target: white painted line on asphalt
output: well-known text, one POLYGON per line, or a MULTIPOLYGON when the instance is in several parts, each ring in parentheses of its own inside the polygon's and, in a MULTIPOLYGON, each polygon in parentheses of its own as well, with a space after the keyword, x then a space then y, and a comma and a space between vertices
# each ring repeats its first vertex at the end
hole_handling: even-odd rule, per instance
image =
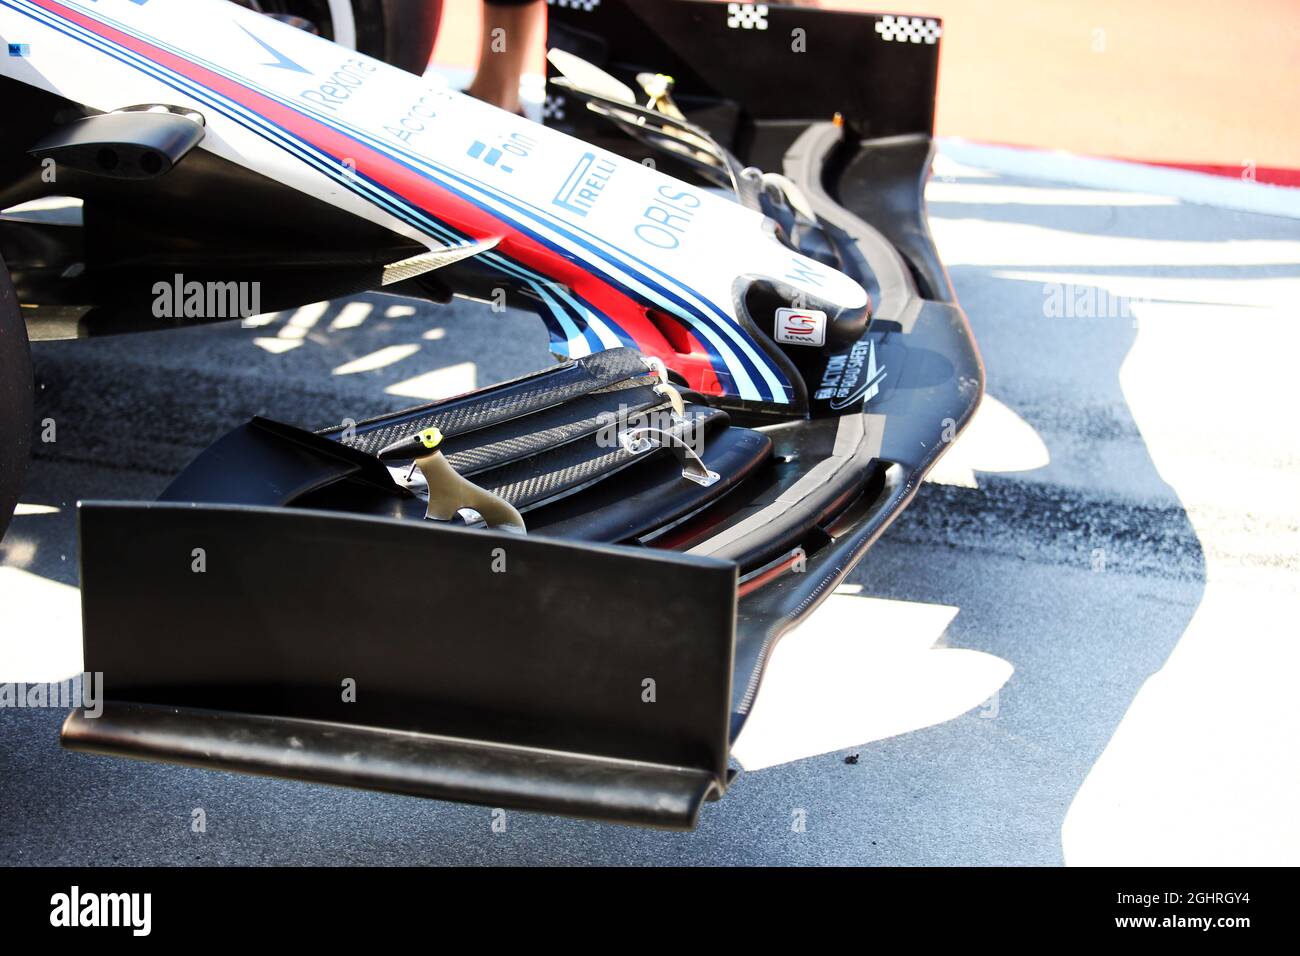
POLYGON ((1112 297, 1141 302, 1159 300, 1172 303, 1241 306, 1284 312, 1289 306, 1294 313, 1294 303, 1300 302, 1300 278, 1287 277, 1242 279, 1238 278, 1165 277, 1146 275, 1118 275, 1107 273, 1079 273, 1048 271, 992 270, 991 275, 995 278, 1064 286, 1074 289, 1096 287, 1104 290, 1112 297))
POLYGON ((1137 192, 1173 197, 1185 202, 1275 216, 1300 218, 1300 189, 1232 179, 1226 177, 1130 162, 1075 155, 1070 153, 979 144, 952 138, 940 138, 939 145, 942 154, 962 165, 1012 175, 1095 188, 1137 192))
POLYGON ((1007 204, 1030 205, 1106 207, 1123 206, 1174 206, 1180 202, 1175 197, 1137 192, 1011 185, 992 183, 952 182, 932 178, 926 185, 925 198, 928 204, 948 203, 972 205, 996 205, 1007 204))
POLYGON ((1208 266, 1213 267, 1275 265, 1292 266, 1300 261, 1300 241, 1285 239, 1226 240, 1217 242, 1100 235, 1016 222, 996 222, 978 218, 936 217, 930 223, 947 267, 975 265, 1012 267, 1063 266, 1114 266, 1128 268, 1166 266, 1208 266))
POLYGON ((1212 579, 1197 612, 1162 668, 1144 683, 1099 759, 1095 762, 1069 809, 1061 831, 1065 863, 1088 866, 1293 866, 1300 857, 1300 820, 1296 812, 1300 788, 1300 760, 1296 759, 1295 675, 1300 671, 1300 644, 1295 635, 1296 596, 1255 587, 1239 589, 1216 586, 1212 579))

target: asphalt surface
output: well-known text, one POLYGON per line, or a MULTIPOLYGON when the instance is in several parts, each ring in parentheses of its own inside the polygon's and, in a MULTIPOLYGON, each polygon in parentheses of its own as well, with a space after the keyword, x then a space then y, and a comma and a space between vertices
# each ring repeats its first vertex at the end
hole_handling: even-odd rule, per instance
MULTIPOLYGON (((1300 338, 1300 221, 1181 203, 1166 197, 1085 189, 994 173, 941 161, 928 194, 934 231, 987 363, 989 400, 917 499, 821 612, 780 644, 757 709, 735 752, 745 770, 722 802, 704 807, 698 832, 670 834, 511 812, 499 833, 488 809, 62 752, 56 742, 62 711, 0 709, 0 861, 29 864, 244 863, 353 864, 908 864, 1295 863, 1300 860, 1300 766, 1296 707, 1300 445, 1289 400, 1300 338), (204 810, 207 832, 192 831, 194 809, 204 810)), ((439 308, 376 296, 273 316, 257 329, 228 325, 99 341, 37 344, 38 416, 56 422, 57 441, 39 447, 21 510, 0 550, 0 679, 53 679, 79 670, 73 502, 80 498, 150 499, 203 446, 255 412, 316 427, 531 370, 547 363, 544 331, 533 317, 467 304, 439 308)))

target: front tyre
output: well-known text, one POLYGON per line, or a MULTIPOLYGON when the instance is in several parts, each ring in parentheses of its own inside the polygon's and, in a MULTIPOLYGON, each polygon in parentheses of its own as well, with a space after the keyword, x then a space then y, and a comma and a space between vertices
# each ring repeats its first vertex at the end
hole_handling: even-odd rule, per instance
POLYGON ((0 258, 0 539, 4 535, 18 501, 29 457, 32 433, 34 384, 29 345, 25 325, 4 260, 0 258))
POLYGON ((431 56, 440 20, 442 0, 350 0, 356 20, 357 50, 420 76, 425 72, 431 56))

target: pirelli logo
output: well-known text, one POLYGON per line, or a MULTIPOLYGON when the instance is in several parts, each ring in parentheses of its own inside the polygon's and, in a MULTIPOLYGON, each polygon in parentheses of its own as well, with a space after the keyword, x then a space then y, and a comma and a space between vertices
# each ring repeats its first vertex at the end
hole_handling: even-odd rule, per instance
POLYGON ((586 152, 569 173, 551 203, 584 217, 593 209, 616 170, 615 164, 607 159, 598 158, 594 153, 586 152))

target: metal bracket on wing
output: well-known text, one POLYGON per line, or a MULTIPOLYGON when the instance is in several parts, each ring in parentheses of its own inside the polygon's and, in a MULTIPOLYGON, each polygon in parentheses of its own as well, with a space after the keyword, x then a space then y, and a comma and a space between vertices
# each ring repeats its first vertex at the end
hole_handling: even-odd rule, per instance
POLYGON ((642 359, 649 369, 657 375, 660 383, 653 388, 656 393, 667 398, 672 406, 674 421, 680 424, 685 422, 685 403, 678 389, 670 383, 666 364, 659 358, 655 356, 642 356, 642 359))
POLYGON ((678 434, 678 429, 670 431, 647 426, 630 429, 620 434, 619 439, 624 449, 637 456, 657 448, 667 447, 674 451, 682 465, 682 477, 707 488, 719 480, 719 474, 709 469, 691 445, 678 434))

